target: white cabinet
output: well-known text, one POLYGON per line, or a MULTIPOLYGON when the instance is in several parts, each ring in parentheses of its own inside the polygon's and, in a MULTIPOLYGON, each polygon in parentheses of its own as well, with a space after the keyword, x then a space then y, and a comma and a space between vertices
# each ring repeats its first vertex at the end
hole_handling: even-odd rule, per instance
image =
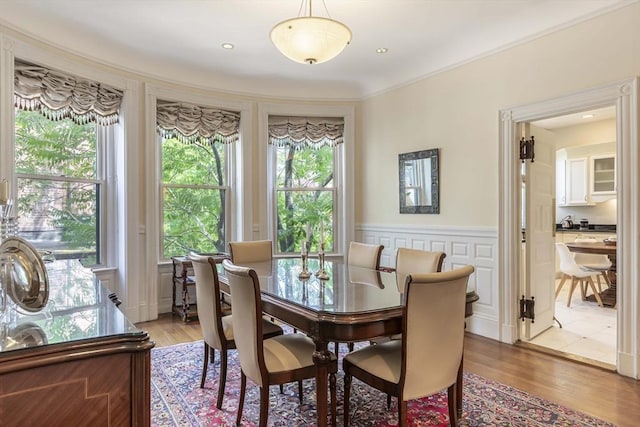
POLYGON ((556 204, 559 206, 563 206, 567 204, 566 179, 566 159, 556 160, 556 204))
POLYGON ((607 155, 591 156, 591 175, 590 190, 592 195, 611 195, 616 193, 616 179, 615 166, 616 160, 614 154, 609 154, 607 155))
POLYGON ((586 205, 590 204, 588 190, 588 167, 587 158, 571 158, 566 160, 566 205, 586 205))

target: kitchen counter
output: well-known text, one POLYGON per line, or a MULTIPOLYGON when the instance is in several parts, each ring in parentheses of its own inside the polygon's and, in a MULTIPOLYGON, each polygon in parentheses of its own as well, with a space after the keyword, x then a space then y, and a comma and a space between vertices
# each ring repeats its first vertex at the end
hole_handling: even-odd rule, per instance
POLYGON ((579 224, 574 225, 573 228, 569 229, 562 228, 561 224, 556 224, 556 232, 573 232, 571 233, 579 232, 583 232, 587 233, 591 232, 598 233, 616 233, 616 225, 606 224, 589 224, 589 228, 581 228, 579 224))

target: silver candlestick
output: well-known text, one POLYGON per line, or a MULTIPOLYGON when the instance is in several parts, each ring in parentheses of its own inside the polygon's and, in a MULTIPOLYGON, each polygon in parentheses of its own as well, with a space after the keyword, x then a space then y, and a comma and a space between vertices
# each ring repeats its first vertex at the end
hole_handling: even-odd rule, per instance
POLYGON ((302 243, 301 252, 302 266, 302 270, 299 274, 298 277, 302 279, 310 278, 311 274, 308 270, 308 241, 303 239, 302 243))
POLYGON ((319 262, 319 270, 314 274, 321 280, 328 280, 329 276, 326 272, 324 266, 325 268, 325 260, 324 243, 321 243, 320 246, 318 254, 319 262))

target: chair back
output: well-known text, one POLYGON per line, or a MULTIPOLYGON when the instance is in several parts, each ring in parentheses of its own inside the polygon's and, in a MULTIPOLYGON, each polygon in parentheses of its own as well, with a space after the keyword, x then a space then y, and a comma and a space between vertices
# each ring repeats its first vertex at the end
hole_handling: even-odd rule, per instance
POLYGON ((563 243, 556 243, 556 249, 560 259, 560 270, 565 274, 572 276, 583 273, 578 265, 575 260, 567 246, 563 243))
MULTIPOLYGON (((575 262, 580 265, 585 265, 591 267, 599 267, 604 269, 608 269, 611 265, 611 261, 609 259, 607 255, 592 254, 582 253, 575 253, 574 258, 575 262)), ((592 238, 576 238, 574 242, 581 242, 596 243, 598 239, 592 238)))
POLYGON ((419 398, 448 387, 456 382, 459 365, 462 358, 465 321, 466 291, 469 277, 474 272, 474 267, 469 265, 451 271, 408 275, 403 321, 403 351, 401 375, 401 386, 404 400, 419 398))
POLYGON ((231 302, 233 309, 233 319, 234 337, 241 368, 245 375, 261 387, 266 383, 266 379, 262 376, 266 374, 262 340, 263 335, 262 326, 262 307, 258 277, 253 269, 235 265, 228 260, 224 260, 223 265, 229 284, 231 296, 231 302))
POLYGON ((195 282, 198 313, 198 318, 204 340, 209 346, 219 350, 222 348, 222 341, 224 337, 222 322, 220 287, 216 267, 215 260, 211 257, 190 253, 187 258, 192 261, 193 268, 195 275, 195 282))
POLYGON ((241 265, 258 262, 268 261, 272 261, 272 242, 269 240, 261 240, 257 241, 229 242, 231 259, 234 264, 241 265))
POLYGON ((403 293, 406 284, 406 280, 409 274, 416 274, 440 272, 442 269, 443 262, 446 256, 445 252, 428 251, 405 248, 398 248, 396 254, 396 275, 398 290, 403 293))
POLYGON ((350 242, 347 261, 347 264, 360 267, 372 269, 378 269, 379 267, 381 254, 384 247, 383 245, 375 245, 356 242, 350 242))

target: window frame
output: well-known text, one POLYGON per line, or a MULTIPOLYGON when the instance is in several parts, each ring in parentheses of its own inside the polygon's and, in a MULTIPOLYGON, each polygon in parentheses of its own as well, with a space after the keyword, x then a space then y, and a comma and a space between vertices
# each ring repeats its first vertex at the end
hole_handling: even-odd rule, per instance
MULTIPOLYGON (((184 189, 189 188, 201 190, 216 190, 223 189, 225 192, 225 204, 224 208, 226 213, 224 223, 225 234, 224 239, 224 244, 225 248, 228 246, 229 238, 228 238, 231 222, 232 213, 230 211, 230 200, 231 188, 229 184, 232 178, 231 170, 233 166, 229 163, 234 161, 233 151, 230 146, 234 143, 228 144, 215 143, 223 146, 224 166, 224 179, 225 185, 195 184, 184 184, 164 183, 162 173, 162 151, 163 137, 157 134, 158 142, 160 146, 160 162, 158 182, 159 184, 159 194, 162 195, 165 187, 180 188, 184 189)), ((159 237, 158 255, 161 260, 170 260, 171 256, 167 258, 164 257, 164 197, 159 196, 159 237)))
POLYGON ((252 196, 252 166, 251 162, 252 130, 253 124, 252 103, 247 101, 235 101, 219 98, 213 95, 180 90, 163 85, 145 85, 145 98, 147 141, 145 149, 146 182, 154 183, 146 196, 146 205, 152 208, 147 209, 146 220, 149 232, 146 247, 151 255, 149 261, 156 265, 171 264, 171 260, 163 258, 160 238, 162 225, 161 210, 162 197, 161 190, 162 171, 161 166, 161 145, 156 126, 157 99, 178 102, 185 102, 208 107, 240 112, 239 141, 228 145, 227 172, 228 177, 227 186, 226 208, 229 213, 225 221, 227 242, 237 240, 250 240, 253 223, 252 196))
MULTIPOLYGON (((110 177, 116 176, 115 164, 116 152, 116 133, 114 128, 119 125, 102 126, 94 122, 96 143, 96 149, 95 178, 89 178, 71 177, 60 175, 47 175, 35 173, 21 173, 17 171, 15 153, 13 149, 12 158, 15 169, 15 184, 12 196, 17 199, 18 180, 23 179, 32 179, 30 180, 95 184, 98 195, 96 202, 96 226, 97 230, 96 243, 96 257, 99 262, 86 266, 92 268, 104 268, 110 265, 113 257, 110 252, 113 245, 107 237, 111 228, 108 219, 114 215, 113 203, 108 202, 115 199, 116 188, 110 177)), ((16 116, 14 107, 13 114, 13 138, 15 148, 16 116)), ((41 114, 34 111, 33 114, 41 114)))
POLYGON ((268 116, 344 117, 344 142, 334 147, 334 210, 333 214, 334 248, 327 256, 346 256, 349 241, 355 240, 354 211, 354 185, 353 156, 355 139, 354 135, 355 107, 351 105, 321 105, 260 103, 258 107, 259 145, 260 162, 259 167, 260 176, 264 178, 259 193, 259 205, 265 208, 260 211, 259 232, 254 239, 268 239, 272 241, 274 256, 283 257, 299 256, 295 254, 280 254, 276 252, 277 222, 277 155, 273 145, 269 144, 268 129, 268 116))

